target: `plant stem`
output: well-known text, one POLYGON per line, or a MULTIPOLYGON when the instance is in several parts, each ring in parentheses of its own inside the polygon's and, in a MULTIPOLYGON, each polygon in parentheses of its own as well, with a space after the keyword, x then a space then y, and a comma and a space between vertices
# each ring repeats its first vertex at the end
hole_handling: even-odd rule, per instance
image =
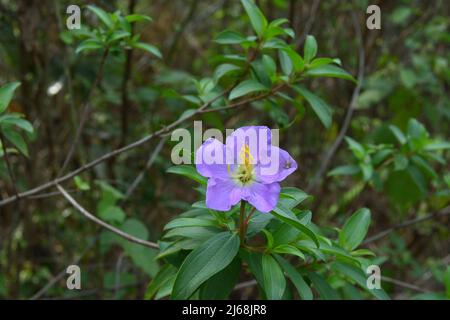
POLYGON ((245 241, 246 230, 245 225, 245 208, 246 202, 243 200, 241 200, 240 212, 239 223, 239 233, 241 245, 244 245, 245 241))

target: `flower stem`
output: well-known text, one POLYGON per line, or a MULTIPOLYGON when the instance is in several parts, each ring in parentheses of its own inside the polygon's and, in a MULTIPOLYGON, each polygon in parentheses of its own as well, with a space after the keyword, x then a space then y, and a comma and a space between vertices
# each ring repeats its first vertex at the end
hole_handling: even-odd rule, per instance
POLYGON ((240 211, 239 224, 239 234, 241 245, 244 245, 246 232, 245 223, 245 210, 246 202, 242 200, 241 201, 240 211))

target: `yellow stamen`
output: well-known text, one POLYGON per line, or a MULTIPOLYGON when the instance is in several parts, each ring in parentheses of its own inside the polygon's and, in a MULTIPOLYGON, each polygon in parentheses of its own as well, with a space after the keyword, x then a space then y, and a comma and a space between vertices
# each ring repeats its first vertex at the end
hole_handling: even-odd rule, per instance
MULTIPOLYGON (((245 185, 252 182, 254 178, 253 166, 254 160, 253 156, 251 155, 249 145, 243 145, 239 155, 240 160, 241 160, 237 170, 233 175, 236 180, 243 185, 245 185)), ((228 166, 228 170, 230 173, 230 166, 228 166)))
POLYGON ((250 152, 250 149, 248 144, 244 144, 246 145, 243 145, 240 154, 240 158, 247 169, 250 170, 252 169, 252 164, 254 161, 254 159, 250 152))

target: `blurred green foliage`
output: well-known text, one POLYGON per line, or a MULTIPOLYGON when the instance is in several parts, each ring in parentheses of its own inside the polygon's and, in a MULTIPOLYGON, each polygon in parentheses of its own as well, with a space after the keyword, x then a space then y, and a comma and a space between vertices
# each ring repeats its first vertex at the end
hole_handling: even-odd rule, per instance
MULTIPOLYGON (((381 264, 384 290, 393 298, 440 299, 450 298, 449 218, 446 214, 393 230, 375 242, 361 243, 366 236, 351 233, 352 225, 360 225, 370 237, 393 226, 443 210, 450 204, 449 142, 450 100, 449 4, 445 0, 381 2, 382 30, 365 29, 367 1, 321 1, 317 4, 293 0, 257 0, 260 10, 253 10, 251 1, 163 1, 82 1, 82 30, 67 30, 65 25, 67 1, 34 2, 1 0, 0 7, 0 132, 4 137, 0 154, 0 197, 4 199, 56 178, 69 149, 88 96, 92 111, 68 171, 155 131, 190 113, 228 87, 236 85, 228 96, 213 103, 215 109, 249 97, 267 94, 281 84, 284 90, 240 109, 201 114, 204 126, 222 129, 261 123, 281 130, 281 142, 299 163, 299 169, 285 184, 307 189, 340 130, 355 87, 360 43, 351 17, 354 13, 361 28, 365 55, 364 78, 344 143, 332 159, 329 172, 311 192, 315 200, 302 203, 302 210, 290 208, 318 234, 323 250, 316 250, 313 240, 305 238, 296 251, 284 241, 294 227, 269 220, 257 213, 248 234, 269 247, 273 255, 256 254, 243 257, 245 272, 239 273, 239 261, 231 261, 225 273, 218 273, 196 293, 197 297, 241 298, 244 294, 224 285, 223 292, 211 290, 215 282, 232 284, 255 276, 264 288, 245 290, 245 297, 322 298, 368 299, 371 293, 354 289, 362 286, 361 270, 369 263, 381 264), (260 268, 270 272, 293 291, 293 296, 281 291, 260 273, 260 268), (322 265, 316 261, 332 256, 364 262, 358 270, 340 261, 322 265), (311 270, 290 264, 302 260, 301 254, 314 257, 311 270), (97 88, 92 88, 105 52, 103 76, 97 88), (287 254, 296 256, 288 261, 280 256, 287 254), (340 226, 340 230, 316 226, 340 226), (305 213, 311 209, 314 221, 305 213), (370 219, 365 212, 363 208, 370 208, 370 219)), ((31 298, 75 260, 82 269, 82 289, 93 289, 87 296, 66 290, 64 277, 37 297, 86 298, 163 298, 171 293, 179 262, 204 240, 189 238, 199 230, 186 228, 178 234, 174 222, 206 213, 197 201, 202 190, 179 175, 167 174, 181 169, 169 169, 172 143, 168 141, 149 169, 143 171, 157 143, 153 142, 103 163, 75 178, 68 189, 89 211, 118 228, 145 240, 157 241, 163 234, 162 252, 130 243, 90 223, 57 194, 47 193, 0 207, 0 298, 31 298), (174 248, 183 254, 169 264, 160 263, 174 248), (144 177, 131 196, 125 193, 141 171, 144 177)), ((233 219, 217 216, 206 223, 233 224, 233 219)), ((190 226, 215 230, 212 226, 190 226)))

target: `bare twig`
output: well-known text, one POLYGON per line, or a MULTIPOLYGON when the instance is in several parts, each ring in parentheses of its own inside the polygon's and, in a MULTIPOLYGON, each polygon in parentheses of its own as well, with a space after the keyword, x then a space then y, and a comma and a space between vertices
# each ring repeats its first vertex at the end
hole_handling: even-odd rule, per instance
POLYGON ((262 99, 269 96, 274 93, 282 89, 282 88, 287 84, 283 83, 276 86, 271 90, 263 94, 258 96, 256 100, 253 96, 253 98, 249 98, 245 100, 242 100, 236 103, 231 104, 227 106, 215 108, 207 109, 200 112, 201 114, 228 110, 237 108, 238 107, 245 105, 244 106, 253 101, 262 99))
POLYGON ((408 227, 421 222, 435 218, 435 217, 449 215, 450 213, 450 206, 441 210, 422 217, 411 219, 395 225, 373 236, 368 238, 367 240, 363 242, 363 245, 366 244, 376 241, 388 235, 394 231, 403 228, 408 227))
POLYGON ((356 14, 352 11, 352 17, 355 29, 355 32, 359 41, 359 54, 358 81, 357 85, 354 90, 352 96, 351 100, 348 106, 346 114, 338 136, 329 150, 324 156, 321 162, 321 165, 318 171, 311 181, 306 190, 307 192, 311 192, 321 180, 331 161, 341 144, 345 136, 351 121, 352 117, 360 92, 362 84, 364 79, 365 59, 365 53, 363 39, 361 29, 356 14))
POLYGON ((125 199, 128 199, 130 196, 141 182, 144 177, 146 173, 151 167, 156 159, 167 139, 167 137, 163 137, 158 144, 149 157, 147 162, 144 168, 135 179, 131 185, 129 187, 125 194, 125 199))
POLYGON ((178 27, 176 32, 172 40, 169 51, 167 55, 169 63, 171 63, 179 41, 183 33, 186 29, 187 26, 194 16, 195 12, 196 14, 196 9, 199 2, 198 0, 192 0, 191 5, 188 12, 186 16, 178 27))
POLYGON ((98 71, 95 79, 90 90, 83 108, 83 110, 80 122, 76 132, 74 140, 71 145, 69 151, 59 172, 58 176, 60 176, 64 171, 73 157, 73 154, 81 137, 83 130, 92 108, 91 107, 90 100, 93 93, 99 84, 102 78, 104 67, 109 51, 107 47, 103 52, 100 62, 98 71))
POLYGON ((114 286, 116 298, 119 298, 120 286, 120 280, 122 267, 125 255, 125 253, 123 252, 121 252, 117 260, 115 271, 115 286, 114 286))
POLYGON ((247 281, 240 283, 235 286, 233 290, 239 290, 247 287, 251 287, 252 286, 257 285, 257 281, 255 280, 251 280, 247 281))
POLYGON ((424 289, 415 285, 407 283, 406 282, 391 278, 390 277, 382 276, 381 279, 383 281, 392 283, 400 287, 413 290, 424 293, 429 293, 430 291, 426 289, 424 289))
POLYGON ((72 206, 85 216, 85 217, 104 228, 118 235, 131 242, 135 243, 151 248, 155 249, 159 249, 158 244, 141 239, 133 236, 101 220, 90 213, 79 204, 70 196, 64 188, 59 185, 56 186, 63 196, 70 202, 72 206))
MULTIPOLYGON (((105 154, 65 175, 45 183, 41 185, 0 201, 0 207, 16 201, 20 198, 26 198, 58 185, 68 180, 69 180, 83 172, 92 168, 103 162, 108 160, 118 155, 140 146, 148 142, 154 138, 167 134, 184 122, 200 114, 213 103, 232 89, 232 87, 204 104, 192 113, 180 118, 169 125, 134 142, 125 146, 105 154)), ((249 99, 243 100, 232 105, 234 108, 247 103, 265 98, 268 93, 259 95, 249 99)))
POLYGON ((200 113, 207 108, 218 99, 229 91, 225 91, 206 103, 191 114, 179 119, 167 126, 136 141, 130 144, 105 154, 98 158, 65 175, 43 184, 39 186, 11 197, 4 199, 0 201, 0 207, 7 204, 17 201, 19 198, 25 198, 36 194, 53 187, 72 178, 89 169, 111 158, 147 143, 155 137, 161 136, 168 133, 182 123, 200 113))
POLYGON ((314 0, 313 4, 312 5, 311 10, 308 16, 310 16, 309 17, 300 36, 297 40, 295 44, 295 45, 297 49, 298 50, 311 30, 313 24, 315 20, 316 14, 320 4, 320 0, 314 0))
MULTIPOLYGON (((42 193, 42 194, 33 195, 27 198, 32 199, 40 199, 52 197, 59 196, 61 195, 61 193, 57 191, 53 191, 55 192, 42 193)), ((69 193, 76 193, 81 191, 82 190, 73 189, 71 190, 65 190, 69 193)))

